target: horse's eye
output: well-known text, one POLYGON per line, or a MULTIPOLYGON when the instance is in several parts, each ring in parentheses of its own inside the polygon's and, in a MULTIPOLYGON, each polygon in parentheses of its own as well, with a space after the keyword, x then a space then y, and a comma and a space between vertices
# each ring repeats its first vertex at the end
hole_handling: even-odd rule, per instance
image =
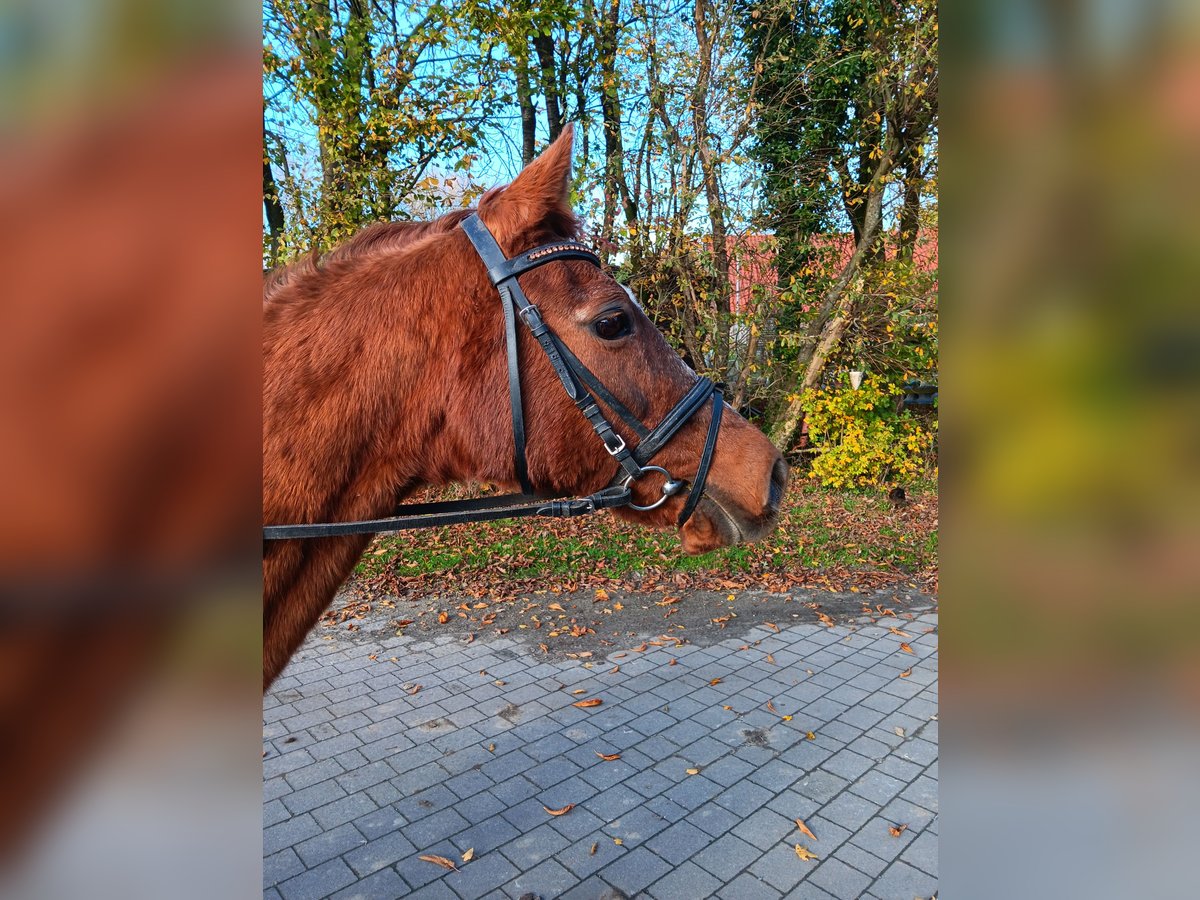
POLYGON ((595 321, 593 328, 595 332, 601 339, 610 341, 619 339, 628 335, 632 332, 632 324, 628 315, 623 312, 612 312, 595 321))

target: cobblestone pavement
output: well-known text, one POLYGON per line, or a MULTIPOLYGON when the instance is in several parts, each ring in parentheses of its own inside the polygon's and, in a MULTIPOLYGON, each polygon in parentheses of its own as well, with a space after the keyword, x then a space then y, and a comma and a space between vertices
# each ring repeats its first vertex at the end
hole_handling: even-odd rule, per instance
POLYGON ((314 633, 264 700, 264 898, 518 898, 530 892, 543 898, 649 897, 664 900, 861 897, 894 900, 931 897, 937 891, 937 615, 928 613, 862 625, 760 625, 708 645, 657 641, 638 653, 634 644, 589 659, 549 658, 524 634, 465 640, 449 634, 430 639, 314 633), (459 863, 453 872, 420 858, 437 854, 459 863), (815 841, 797 830, 797 817, 816 835, 815 841), (603 702, 584 709, 573 704, 592 697, 603 702), (796 844, 816 856, 801 860, 796 844))

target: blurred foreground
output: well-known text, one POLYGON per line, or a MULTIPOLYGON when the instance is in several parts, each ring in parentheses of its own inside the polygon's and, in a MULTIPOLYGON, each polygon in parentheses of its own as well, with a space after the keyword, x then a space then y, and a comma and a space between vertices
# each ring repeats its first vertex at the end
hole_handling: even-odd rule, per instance
POLYGON ((1188 3, 972 6, 947 19, 945 102, 955 129, 945 135, 943 251, 947 313, 941 384, 948 415, 942 437, 944 654, 943 888, 945 897, 1195 896, 1186 816, 1198 798, 1193 764, 1200 755, 1200 659, 1190 617, 1199 592, 1195 565, 1200 535, 1200 230, 1195 213, 1200 192, 1200 13, 1188 3))
POLYGON ((33 4, 2 12, 3 89, 0 99, 0 253, 4 278, 0 340, 0 497, 0 603, 0 895, 28 897, 249 897, 258 891, 258 657, 259 387, 257 233, 260 106, 255 43, 233 44, 226 7, 87 5, 33 4))

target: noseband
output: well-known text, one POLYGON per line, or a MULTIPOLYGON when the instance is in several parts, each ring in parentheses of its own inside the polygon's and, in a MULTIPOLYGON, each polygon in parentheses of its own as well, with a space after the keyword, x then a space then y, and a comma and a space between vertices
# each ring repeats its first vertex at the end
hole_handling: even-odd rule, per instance
POLYGON ((392 517, 351 522, 271 526, 264 527, 264 539, 293 539, 395 531, 467 522, 531 516, 572 517, 619 506, 648 512, 687 488, 689 492, 677 523, 681 527, 691 516, 702 495, 714 453, 725 404, 719 386, 702 376, 652 430, 623 405, 548 327, 537 306, 529 301, 519 283, 518 276, 554 261, 579 260, 601 267, 600 259, 586 247, 571 240, 543 245, 507 259, 483 222, 474 213, 460 224, 486 267, 490 281, 499 291, 505 322, 508 379, 514 444, 514 465, 523 493, 458 501, 400 505, 392 517), (589 496, 575 499, 546 499, 535 496, 528 474, 516 320, 523 322, 547 356, 566 393, 582 413, 619 467, 609 486, 589 496), (690 486, 651 461, 711 397, 712 416, 695 476, 690 486), (646 506, 633 503, 631 483, 653 472, 664 476, 660 497, 646 506), (600 401, 616 414, 639 440, 631 449, 602 412, 600 401))

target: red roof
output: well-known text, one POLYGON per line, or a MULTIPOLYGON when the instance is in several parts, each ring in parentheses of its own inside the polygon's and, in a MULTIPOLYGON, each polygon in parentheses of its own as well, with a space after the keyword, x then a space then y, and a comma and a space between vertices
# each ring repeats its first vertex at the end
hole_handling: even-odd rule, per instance
MULTIPOLYGON (((746 233, 742 235, 731 235, 726 239, 730 259, 731 311, 737 313, 745 312, 753 301, 753 287, 760 286, 770 290, 777 287, 778 277, 774 266, 775 236, 771 235, 746 233)), ((817 235, 813 239, 813 246, 832 250, 828 264, 838 271, 847 263, 854 251, 854 240, 851 234, 817 235)), ((936 271, 938 264, 938 249, 937 232, 922 231, 918 236, 913 254, 918 270, 924 272, 936 271)), ((894 248, 894 236, 890 236, 889 244, 894 248)), ((895 251, 885 249, 889 256, 894 256, 895 251)))

